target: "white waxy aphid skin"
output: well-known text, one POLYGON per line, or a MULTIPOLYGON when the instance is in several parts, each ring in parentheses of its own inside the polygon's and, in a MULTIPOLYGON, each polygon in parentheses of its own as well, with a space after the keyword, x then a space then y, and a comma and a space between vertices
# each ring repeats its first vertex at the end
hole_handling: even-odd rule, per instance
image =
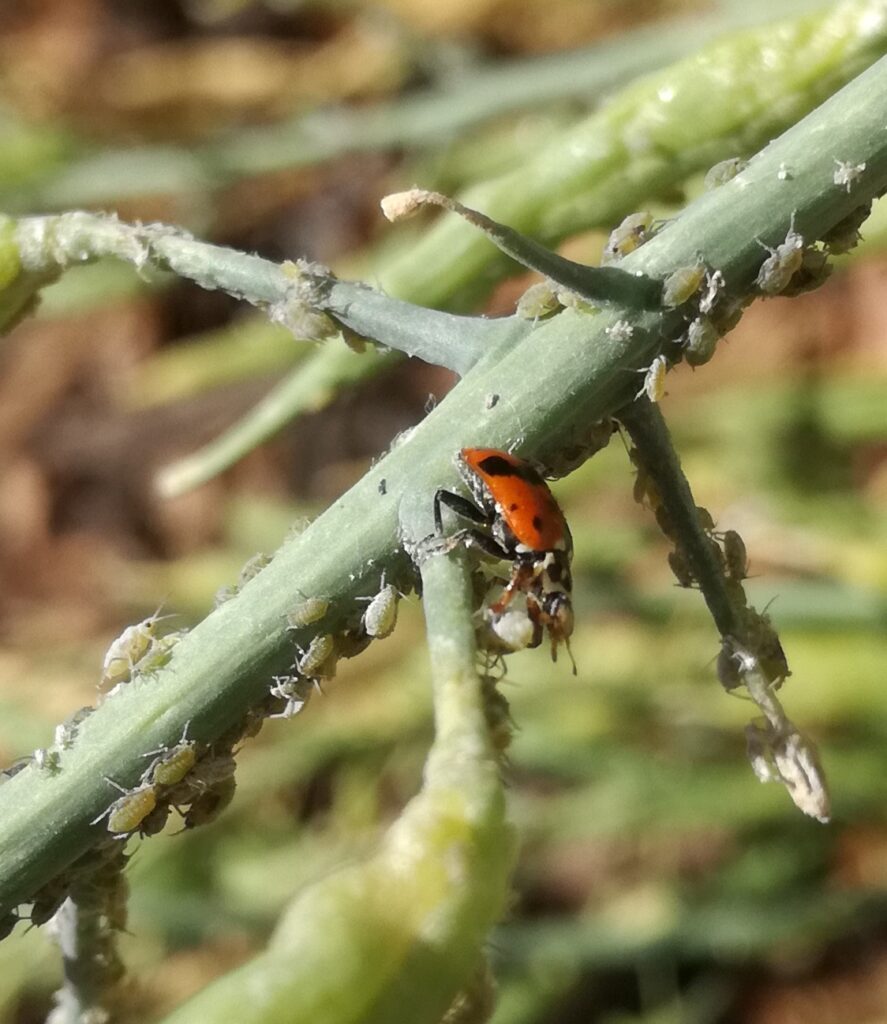
POLYGON ((328 599, 316 597, 308 597, 287 613, 286 617, 289 628, 297 629, 315 623, 325 616, 331 604, 328 599))
POLYGON ((645 375, 644 383, 635 398, 645 395, 651 402, 656 403, 665 395, 665 382, 669 364, 665 356, 661 355, 655 358, 650 366, 646 370, 642 371, 645 375))
POLYGON ((288 719, 295 716, 305 707, 317 686, 316 680, 301 676, 276 676, 270 691, 272 695, 286 701, 284 710, 268 717, 288 719))
POLYGON ((33 757, 34 763, 38 770, 45 771, 50 774, 54 774, 59 771, 60 765, 59 755, 57 751, 39 748, 34 751, 33 757))
POLYGON ((367 634, 376 639, 383 639, 390 635, 396 626, 398 611, 399 593, 391 584, 384 584, 376 595, 372 598, 363 615, 363 626, 367 634))
POLYGON ((699 291, 706 274, 706 268, 702 262, 679 268, 665 278, 662 291, 662 303, 667 308, 674 308, 684 303, 699 291))
POLYGON ((862 175, 866 168, 866 163, 853 164, 848 161, 842 161, 835 159, 836 168, 833 175, 833 183, 839 186, 845 187, 848 194, 850 193, 853 187, 862 175))

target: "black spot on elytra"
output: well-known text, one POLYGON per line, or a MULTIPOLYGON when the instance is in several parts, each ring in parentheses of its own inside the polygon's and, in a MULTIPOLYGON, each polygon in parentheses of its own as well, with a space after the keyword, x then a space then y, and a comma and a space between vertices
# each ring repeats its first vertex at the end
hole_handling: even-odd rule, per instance
POLYGON ((541 477, 529 466, 521 462, 513 463, 499 455, 491 455, 481 460, 478 465, 478 469, 488 476, 513 476, 535 484, 542 483, 541 477))
POLYGON ((543 526, 543 521, 541 517, 535 514, 532 521, 533 528, 537 531, 541 531, 543 526))
POLYGON ((508 507, 508 508, 510 512, 514 512, 518 510, 519 506, 517 503, 511 503, 508 507))

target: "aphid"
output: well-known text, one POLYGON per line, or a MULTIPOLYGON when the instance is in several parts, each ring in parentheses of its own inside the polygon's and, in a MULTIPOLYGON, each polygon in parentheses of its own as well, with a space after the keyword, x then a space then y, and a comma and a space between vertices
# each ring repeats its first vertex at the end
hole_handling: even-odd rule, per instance
POLYGON ((311 640, 307 649, 301 654, 297 664, 299 672, 305 676, 328 675, 329 661, 335 650, 335 643, 332 634, 319 634, 311 640))
POLYGON ((667 308, 674 308, 684 303, 698 292, 706 273, 705 265, 701 261, 697 263, 679 268, 665 278, 662 290, 662 304, 667 308))
POLYGON ((138 670, 140 674, 145 675, 159 670, 170 662, 174 649, 187 634, 187 630, 180 630, 156 639, 147 652, 138 664, 138 670))
POLYGON ((101 688, 112 687, 130 680, 133 673, 154 642, 157 626, 162 619, 157 610, 154 614, 138 623, 128 627, 111 643, 104 657, 102 669, 101 688))
POLYGON ((641 211, 627 215, 623 220, 611 233, 602 253, 601 264, 604 265, 620 259, 636 249, 648 239, 653 221, 652 215, 647 211, 641 211))
POLYGON ((230 803, 234 796, 236 788, 236 781, 233 774, 221 781, 212 788, 201 794, 194 800, 184 815, 184 829, 190 829, 213 822, 230 803))
POLYGON ((525 594, 529 619, 547 631, 551 642, 552 659, 556 659, 558 645, 563 642, 569 654, 569 638, 573 631, 571 560, 572 540, 564 515, 540 474, 526 462, 507 452, 485 448, 464 448, 457 454, 456 465, 474 501, 440 488, 434 495, 433 512, 437 538, 443 538, 442 506, 446 506, 460 517, 475 524, 475 528, 462 529, 437 545, 437 550, 448 551, 461 544, 478 549, 493 558, 512 561, 511 576, 501 597, 489 610, 493 617, 501 616, 517 593, 525 594))
POLYGON ((378 483, 377 490, 380 496, 385 496, 387 493, 387 482, 385 478, 381 478, 378 483))
POLYGON ((213 602, 213 605, 216 609, 236 596, 238 592, 237 586, 227 585, 221 587, 216 591, 213 602))
POLYGON ((120 835, 126 835, 137 829, 141 823, 154 809, 157 803, 157 795, 153 784, 148 782, 128 791, 107 777, 106 781, 120 791, 123 795, 112 803, 108 809, 90 823, 95 824, 107 817, 107 831, 120 835))
POLYGON ((871 212, 871 201, 858 207, 836 224, 822 236, 821 240, 833 255, 846 253, 855 247, 862 238, 859 229, 871 212))
POLYGON ((688 364, 695 367, 706 363, 713 357, 719 338, 718 332, 712 321, 708 317, 702 316, 693 320, 688 327, 683 344, 685 358, 688 364))
POLYGON ((702 506, 696 506, 695 510, 698 522, 703 531, 712 535, 715 531, 715 523, 708 509, 702 506))
POLYGON ((767 617, 763 616, 763 627, 759 636, 756 651, 761 670, 773 687, 778 689, 787 677, 791 675, 786 656, 777 633, 772 627, 767 617))
POLYGON ((52 879, 35 894, 29 915, 32 926, 42 926, 53 918, 69 894, 71 877, 65 873, 52 879))
POLYGON ((32 755, 26 755, 16 760, 0 772, 0 784, 5 783, 27 767, 32 761, 32 755))
POLYGON ((60 769, 60 758, 59 754, 56 750, 39 748, 34 751, 33 758, 34 764, 39 770, 48 772, 50 774, 56 774, 60 769))
POLYGON ((732 650, 728 644, 724 643, 721 647, 716 662, 716 673, 719 681, 724 689, 729 692, 742 685, 742 678, 739 665, 732 650))
POLYGON ((251 557, 243 566, 238 577, 238 589, 243 587, 247 583, 258 575, 264 569, 270 564, 273 557, 265 553, 259 552, 251 557))
POLYGON ((731 637, 723 637, 716 663, 716 670, 719 681, 726 691, 732 691, 743 683, 745 674, 756 671, 758 667, 757 659, 744 649, 731 637))
POLYGON ((160 833, 165 826, 171 812, 171 805, 165 801, 157 804, 142 820, 139 824, 138 831, 142 837, 152 836, 160 833))
POLYGON ((70 749, 73 745, 81 723, 95 710, 92 706, 83 706, 54 728, 54 741, 56 746, 62 749, 70 749))
POLYGON ((198 761, 194 767, 169 794, 169 800, 173 805, 189 803, 197 795, 204 793, 235 774, 236 766, 235 758, 230 751, 216 754, 211 754, 198 761))
POLYGON ((556 289, 556 298, 562 307, 585 313, 591 313, 596 312, 596 307, 587 299, 577 292, 559 285, 556 289))
POLYGON ((676 531, 673 519, 668 509, 664 503, 660 503, 653 511, 657 524, 664 535, 672 540, 676 540, 676 531))
POLYGON ((286 614, 288 628, 298 629, 316 622, 323 618, 329 609, 330 603, 328 599, 317 597, 309 597, 297 605, 286 614))
POLYGON ((669 366, 667 358, 663 355, 658 355, 647 369, 638 371, 645 374, 644 383, 635 396, 636 400, 643 394, 653 403, 659 402, 665 395, 665 381, 669 366))
POLYGON ((390 584, 386 584, 383 573, 380 589, 378 593, 370 599, 362 619, 362 625, 367 634, 376 639, 383 639, 390 635, 396 626, 400 593, 390 584))
POLYGON ((739 533, 733 530, 727 530, 723 535, 722 540, 727 572, 730 577, 735 580, 744 580, 748 574, 748 560, 746 546, 739 533))
POLYGON ((680 550, 676 549, 669 552, 667 558, 669 566, 678 582, 681 587, 688 588, 695 586, 696 581, 691 567, 685 555, 680 550))
POLYGON ((800 267, 782 293, 788 296, 795 296, 818 287, 826 281, 832 272, 832 266, 828 261, 829 252, 822 248, 811 246, 804 248, 800 267))
POLYGON ((805 245, 803 236, 790 227, 784 241, 774 249, 768 246, 764 246, 770 254, 764 261, 758 271, 755 284, 762 293, 769 295, 779 294, 786 288, 794 275, 802 266, 805 245))
POLYGON ((732 157, 721 161, 711 167, 705 175, 703 184, 706 190, 711 190, 724 184, 741 172, 747 164, 747 160, 740 157, 732 157))
POLYGON ((341 338, 348 347, 350 349, 357 354, 363 354, 366 349, 366 339, 355 331, 342 324, 337 324, 341 338))
POLYGON ((499 402, 501 395, 491 392, 486 395, 484 399, 484 408, 488 411, 494 409, 499 402))
POLYGON ((848 195, 866 168, 866 162, 862 162, 858 164, 853 164, 848 161, 843 161, 835 159, 836 168, 833 175, 833 181, 835 185, 841 186, 845 187, 848 195))
POLYGON ((172 747, 150 752, 144 756, 158 755, 145 772, 145 777, 150 779, 155 786, 173 786, 180 782, 194 766, 197 760, 197 750, 196 743, 187 739, 187 734, 190 721, 185 726, 181 738, 177 744, 172 747))
POLYGON ((773 747, 773 734, 772 727, 765 721, 764 726, 752 722, 745 727, 746 747, 746 754, 755 776, 763 783, 779 781, 779 773, 775 765, 773 747))
POLYGON ((519 298, 516 307, 516 314, 523 319, 532 320, 547 316, 558 308, 559 304, 555 289, 550 281, 543 281, 531 285, 519 298))

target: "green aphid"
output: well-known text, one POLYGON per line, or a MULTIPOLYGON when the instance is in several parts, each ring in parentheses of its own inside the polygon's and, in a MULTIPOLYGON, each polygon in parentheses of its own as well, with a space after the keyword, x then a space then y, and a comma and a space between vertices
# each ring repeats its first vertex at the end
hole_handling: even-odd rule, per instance
POLYGON ((662 305, 667 308, 675 308, 683 304, 699 291, 706 274, 706 269, 704 263, 699 262, 679 268, 665 278, 662 291, 662 305))
POLYGON ((157 795, 153 783, 145 783, 128 792, 110 779, 105 780, 124 794, 112 803, 108 809, 90 823, 95 824, 107 817, 107 830, 118 835, 126 835, 136 830, 144 819, 153 811, 157 803, 157 795))
POLYGON ((748 161, 740 157, 732 157, 721 161, 711 167, 704 177, 704 189, 709 190, 722 186, 735 177, 747 166, 748 161))
POLYGON ((185 725, 181 738, 177 744, 170 748, 162 748, 147 755, 160 754, 150 765, 145 774, 155 785, 169 787, 178 784, 194 766, 197 760, 197 746, 195 742, 186 739, 190 722, 185 725))
POLYGON ((554 287, 550 281, 543 281, 532 285, 521 295, 516 305, 516 314, 523 319, 534 320, 547 316, 557 310, 560 304, 554 287))
POLYGON ((602 253, 601 264, 604 265, 617 261, 635 250, 650 237, 653 220, 652 214, 647 211, 640 211, 628 215, 610 234, 602 253))
POLYGON ((162 619, 158 611, 144 620, 128 627, 111 643, 104 657, 102 669, 101 688, 110 688, 129 681, 142 660, 151 648, 155 640, 157 626, 162 619))
POLYGON ((273 556, 260 552, 250 558, 243 566, 240 572, 238 580, 238 588, 242 588, 248 582, 258 576, 260 572, 268 566, 273 556))
POLYGON ((323 618, 329 609, 330 603, 328 599, 317 597, 309 597, 297 605, 286 614, 288 628, 297 629, 313 624, 323 618))

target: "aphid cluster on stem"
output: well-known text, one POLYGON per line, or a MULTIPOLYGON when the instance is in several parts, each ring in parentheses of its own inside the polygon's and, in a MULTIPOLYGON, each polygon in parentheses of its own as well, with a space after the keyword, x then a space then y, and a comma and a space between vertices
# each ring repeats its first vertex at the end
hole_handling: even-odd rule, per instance
POLYGON ((457 455, 456 466, 474 501, 442 488, 435 493, 433 507, 436 534, 422 543, 426 554, 446 552, 460 545, 472 548, 493 559, 511 562, 511 573, 500 596, 486 611, 493 633, 507 649, 538 646, 547 631, 553 660, 561 643, 568 651, 573 628, 571 560, 573 542, 562 512, 539 472, 524 460, 502 450, 485 448, 463 448, 457 455), (473 525, 445 537, 442 511, 444 506, 473 525))

